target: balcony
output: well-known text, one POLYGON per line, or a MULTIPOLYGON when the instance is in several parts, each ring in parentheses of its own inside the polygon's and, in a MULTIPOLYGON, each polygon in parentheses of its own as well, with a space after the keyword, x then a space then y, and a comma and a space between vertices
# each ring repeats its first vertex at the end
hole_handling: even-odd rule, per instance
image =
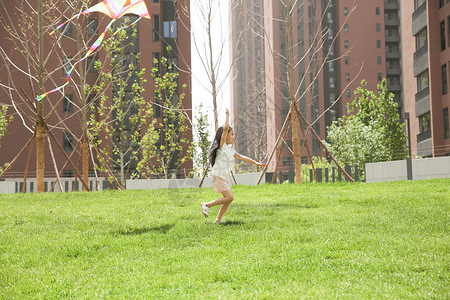
POLYGON ((421 91, 418 92, 415 96, 415 116, 418 117, 430 111, 430 103, 429 90, 429 86, 421 91))
POLYGON ((418 54, 417 59, 414 60, 413 64, 413 68, 414 76, 418 76, 421 73, 427 70, 429 67, 428 55, 419 55, 418 54))
POLYGON ((417 19, 424 13, 426 12, 426 1, 413 12, 412 17, 413 22, 417 19))
POLYGON ((400 26, 400 22, 399 19, 393 19, 385 18, 385 26, 400 26))
POLYGON ((401 69, 399 68, 387 68, 386 70, 386 74, 389 75, 401 75, 401 69))
POLYGON ((427 87, 423 89, 417 93, 416 93, 415 97, 415 101, 417 102, 423 99, 428 96, 429 96, 429 87, 427 87))
POLYGON ((384 10, 397 10, 399 9, 399 5, 397 0, 385 0, 384 3, 384 10))
POLYGON ((395 84, 397 83, 389 84, 388 82, 388 90, 391 92, 401 92, 402 90, 402 88, 400 84, 395 84))
POLYGON ((426 44, 414 53, 414 61, 415 61, 422 57, 423 55, 428 54, 428 45, 426 44))
POLYGON ((401 57, 401 56, 400 52, 386 52, 386 58, 389 59, 400 59, 401 57))
POLYGON ((412 15, 412 35, 416 35, 422 29, 427 26, 427 21, 426 6, 426 2, 424 2, 421 6, 414 11, 412 15))
POLYGON ((400 42, 400 37, 397 33, 397 35, 388 35, 385 37, 385 41, 388 42, 392 42, 390 43, 394 42, 396 43, 400 42))
POLYGON ((417 153, 418 155, 423 157, 427 157, 432 155, 432 139, 431 130, 428 130, 417 135, 417 153))
POLYGON ((417 135, 417 142, 420 143, 425 141, 429 139, 431 139, 431 130, 426 130, 428 131, 425 131, 417 135))

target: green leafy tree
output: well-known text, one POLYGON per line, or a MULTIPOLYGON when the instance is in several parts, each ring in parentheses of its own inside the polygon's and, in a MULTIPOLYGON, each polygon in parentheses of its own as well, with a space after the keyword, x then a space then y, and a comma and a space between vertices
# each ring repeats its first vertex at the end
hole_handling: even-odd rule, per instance
POLYGON ((383 143, 383 136, 382 132, 374 129, 373 127, 365 125, 360 119, 353 118, 346 120, 340 119, 328 127, 327 141, 328 140, 327 146, 329 150, 338 161, 343 165, 357 165, 362 179, 365 179, 365 163, 383 161, 386 155, 386 150, 383 143))
POLYGON ((203 107, 200 103, 197 113, 195 117, 195 130, 197 137, 197 142, 195 143, 194 154, 194 162, 198 170, 195 175, 202 176, 208 169, 208 161, 207 154, 209 150, 211 143, 208 130, 210 126, 207 115, 203 113, 203 107))
MULTIPOLYGON (((178 95, 178 80, 179 74, 176 70, 174 65, 170 63, 166 57, 162 57, 160 61, 154 59, 154 66, 152 70, 152 77, 155 83, 155 102, 162 107, 162 122, 158 123, 157 134, 144 137, 146 141, 142 146, 142 157, 136 168, 142 178, 152 174, 166 179, 177 172, 180 166, 188 160, 192 158, 192 145, 187 135, 189 129, 186 118, 183 112, 182 102, 185 96, 184 92, 178 95), (157 141, 156 144, 150 144, 149 141, 157 141)), ((167 50, 170 56, 171 47, 168 47, 167 50)), ((185 83, 181 88, 186 89, 185 83)))
MULTIPOLYGON (((92 106, 93 113, 90 118, 89 127, 90 138, 98 152, 97 159, 99 163, 96 167, 105 172, 113 169, 118 176, 122 186, 134 174, 140 159, 140 145, 141 135, 147 135, 151 134, 154 122, 151 121, 153 111, 149 103, 145 101, 142 95, 144 90, 143 85, 146 81, 144 77, 146 69, 139 69, 140 54, 128 51, 133 47, 133 39, 136 35, 136 29, 131 34, 131 42, 125 43, 131 33, 124 29, 121 29, 117 34, 109 39, 104 46, 105 50, 111 57, 106 66, 99 61, 96 62, 96 68, 99 72, 100 82, 92 88, 98 95, 97 104, 92 106), (110 100, 107 91, 108 86, 112 87, 112 96, 110 100)), ((124 19, 125 25, 133 20, 124 19)))
POLYGON ((348 104, 348 111, 351 115, 347 119, 359 119, 364 125, 369 126, 381 133, 385 151, 382 160, 386 161, 397 160, 401 160, 407 158, 407 150, 406 146, 407 137, 404 131, 404 124, 400 122, 400 116, 398 112, 398 105, 393 99, 394 95, 388 92, 386 78, 381 83, 377 85, 377 94, 364 88, 367 83, 364 79, 355 92, 355 99, 352 103, 348 104))
POLYGON ((400 124, 400 122, 397 105, 393 100, 393 94, 388 93, 385 79, 377 86, 378 92, 377 96, 373 91, 366 90, 366 82, 364 79, 355 92, 355 100, 347 105, 348 111, 351 115, 343 117, 328 127, 327 140, 326 145, 335 158, 342 164, 357 165, 362 174, 362 178, 365 178, 364 167, 365 163, 405 159, 407 154, 406 143, 407 137, 403 130, 404 124, 400 124))

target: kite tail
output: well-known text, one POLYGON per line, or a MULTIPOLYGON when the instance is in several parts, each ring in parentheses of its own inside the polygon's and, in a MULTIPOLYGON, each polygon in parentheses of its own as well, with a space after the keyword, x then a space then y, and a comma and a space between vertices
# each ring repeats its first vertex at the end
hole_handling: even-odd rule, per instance
POLYGON ((51 35, 53 35, 57 30, 61 28, 69 22, 73 20, 75 18, 81 15, 82 14, 84 13, 79 13, 81 14, 78 14, 67 20, 54 29, 50 34, 51 35))
POLYGON ((70 77, 72 72, 77 64, 84 60, 88 57, 99 47, 103 40, 108 30, 111 26, 116 20, 114 18, 107 26, 103 33, 102 33, 87 52, 85 56, 74 64, 72 66, 68 72, 67 73, 66 79, 66 83, 63 85, 43 94, 36 97, 36 100, 39 101, 46 97, 48 95, 61 89, 67 85, 70 81, 70 77))

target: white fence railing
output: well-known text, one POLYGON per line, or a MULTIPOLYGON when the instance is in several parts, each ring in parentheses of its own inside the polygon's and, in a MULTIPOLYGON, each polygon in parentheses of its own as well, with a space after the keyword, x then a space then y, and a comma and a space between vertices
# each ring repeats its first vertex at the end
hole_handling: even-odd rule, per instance
MULTIPOLYGON (((0 182, 0 194, 4 194, 19 193, 23 191, 24 182, 23 178, 8 178, 0 182)), ((83 191, 83 186, 81 182, 72 178, 66 177, 68 178, 61 178, 60 181, 62 186, 63 192, 79 191, 83 191)), ((102 190, 108 186, 109 182, 105 178, 101 177, 97 178, 93 177, 94 178, 89 178, 89 182, 88 184, 91 191, 95 191, 102 190)), ((61 192, 60 186, 56 178, 46 178, 44 181, 45 191, 61 192)), ((33 192, 37 192, 37 183, 36 178, 30 178, 26 180, 25 188, 25 192, 28 193, 33 192)))

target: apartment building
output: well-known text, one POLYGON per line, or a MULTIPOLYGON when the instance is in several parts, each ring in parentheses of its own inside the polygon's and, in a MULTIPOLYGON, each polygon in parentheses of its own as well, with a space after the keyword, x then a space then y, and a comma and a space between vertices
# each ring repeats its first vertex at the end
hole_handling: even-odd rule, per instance
MULTIPOLYGON (((131 43, 127 44, 122 65, 126 66, 134 62, 138 70, 147 69, 143 96, 146 101, 158 102, 154 95, 155 86, 151 74, 155 59, 168 58, 168 62, 180 73, 178 80, 179 87, 184 84, 191 85, 190 67, 191 63, 191 53, 189 1, 157 0, 145 0, 151 19, 141 19, 135 26, 126 29, 130 33, 128 39, 131 43), (135 56, 140 53, 140 63, 136 65, 135 56), (165 48, 170 45, 172 49, 169 54, 165 48), (136 36, 130 35, 136 29, 136 36)), ((1 140, 0 155, 0 165, 10 162, 33 135, 33 128, 36 122, 31 109, 24 113, 26 106, 35 105, 34 99, 38 94, 37 84, 31 80, 29 76, 16 70, 9 74, 4 64, 16 64, 26 71, 27 66, 22 54, 17 52, 14 42, 8 38, 8 33, 5 27, 0 27, 0 48, 14 60, 0 62, 0 82, 7 87, 10 78, 14 79, 17 87, 23 91, 16 91, 6 88, 0 89, 0 104, 10 104, 8 111, 14 115, 14 121, 9 125, 7 135, 1 140), (30 104, 20 100, 16 93, 26 94, 30 104), (10 97, 17 97, 12 102, 10 97)), ((81 136, 80 122, 87 122, 80 116, 80 86, 76 84, 80 74, 75 74, 70 85, 61 92, 56 92, 43 99, 43 115, 48 116, 47 123, 64 151, 60 151, 53 143, 53 157, 48 149, 49 145, 46 139, 45 160, 45 177, 55 177, 55 164, 61 172, 61 176, 71 177, 75 176, 74 167, 66 163, 66 156, 71 158, 77 169, 80 165, 78 142, 81 136), (51 112, 53 106, 55 111, 51 112)), ((110 21, 103 13, 91 13, 73 20, 54 35, 62 35, 55 46, 53 39, 46 36, 44 40, 44 56, 47 60, 46 67, 54 72, 45 78, 44 90, 48 91, 64 83, 68 65, 81 55, 79 34, 83 35, 88 49, 110 21), (47 57, 47 52, 57 47, 64 51, 54 51, 54 55, 47 57)), ((23 177, 28 162, 28 178, 35 178, 36 160, 33 150, 24 152, 5 175, 5 177, 23 177)), ((101 49, 86 61, 85 75, 87 84, 93 85, 99 76, 92 63, 96 59, 103 61, 107 52, 101 49)), ((13 18, 19 14, 20 1, 2 1, 7 9, 0 9, 0 15, 4 25, 8 23, 8 13, 13 18)), ((192 98, 190 89, 183 91, 179 88, 179 93, 184 92, 183 106, 191 119, 192 98)), ((171 170, 175 176, 182 177, 193 168, 192 160, 188 160, 177 170, 171 170)), ((77 12, 72 11, 62 2, 57 6, 67 19, 77 12)), ((154 116, 160 125, 163 121, 163 112, 160 106, 154 105, 154 116)), ((30 38, 31 51, 37 51, 38 40, 30 38)), ((133 84, 128 84, 125 92, 129 97, 133 84)), ((192 132, 190 128, 186 138, 192 141, 192 132)), ((88 164, 93 176, 93 164, 92 159, 88 164)), ((37 21, 29 21, 31 27, 36 25, 37 21)), ((110 96, 115 92, 113 87, 108 92, 110 96)), ((52 6, 45 17, 50 18, 52 6)), ((45 28, 47 34, 54 28, 45 28)), ((24 5, 25 9, 31 12, 31 8, 24 5)), ((133 131, 141 128, 128 128, 133 131)), ((100 1, 91 1, 92 5, 100 1)), ((110 153, 117 160, 116 154, 110 153)), ((129 18, 136 19, 130 14, 129 18)), ((105 40, 111 36, 107 34, 105 40)))
POLYGON ((450 155, 450 142, 449 113, 450 99, 448 88, 450 53, 450 1, 446 0, 427 1, 423 0, 401 1, 400 15, 402 28, 402 82, 404 95, 403 100, 405 105, 404 111, 409 113, 410 120, 411 142, 412 156, 429 157, 446 156, 450 155))
MULTIPOLYGON (((258 0, 238 0, 231 3, 232 29, 231 56, 235 58, 231 105, 234 118, 234 124, 238 128, 236 144, 239 152, 261 158, 273 149, 285 119, 289 111, 289 84, 287 78, 287 47, 292 47, 294 71, 292 80, 300 110, 323 140, 326 136, 326 127, 343 115, 347 114, 347 104, 353 100, 353 92, 364 78, 367 82, 367 88, 374 91, 383 78, 387 78, 389 91, 393 92, 402 112, 402 92, 401 71, 399 2, 395 0, 383 0, 365 1, 339 0, 268 1, 258 0), (293 23, 291 32, 286 32, 285 27, 287 17, 293 23)), ((276 153, 276 157, 280 156, 281 168, 287 170, 293 168, 292 139, 289 132, 282 153, 276 153)), ((323 150, 317 140, 309 135, 307 145, 312 155, 323 155, 323 150)), ((303 163, 308 163, 308 150, 304 147, 301 154, 303 163)), ((303 130, 307 126, 303 123, 303 130)))

